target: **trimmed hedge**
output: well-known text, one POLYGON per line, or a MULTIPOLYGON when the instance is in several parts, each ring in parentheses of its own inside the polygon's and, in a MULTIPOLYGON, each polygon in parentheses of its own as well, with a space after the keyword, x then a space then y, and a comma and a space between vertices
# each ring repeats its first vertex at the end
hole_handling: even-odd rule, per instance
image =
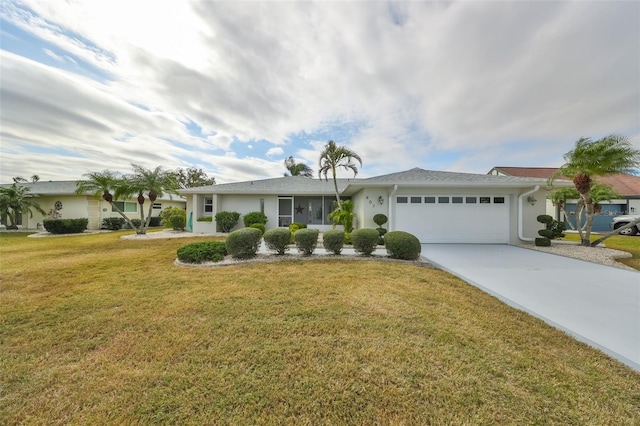
POLYGON ((179 260, 186 263, 200 263, 209 261, 214 262, 218 262, 224 259, 227 254, 226 246, 225 242, 217 241, 213 241, 209 242, 199 242, 186 245, 177 249, 177 255, 179 260))
POLYGON ((388 220, 387 216, 383 214, 375 214, 373 217, 373 221, 379 226, 377 227, 382 227, 388 220))
POLYGON ((241 215, 237 212, 230 212, 224 211, 216 214, 215 218, 219 231, 226 233, 230 232, 237 224, 241 215))
POLYGON ((421 245, 417 237, 409 233, 402 231, 392 231, 385 234, 384 241, 387 252, 392 259, 415 260, 419 258, 421 251, 421 245))
POLYGON ((104 218, 102 222, 101 228, 111 230, 120 230, 123 226, 125 223, 125 219, 121 217, 112 217, 108 218, 104 218))
POLYGON ((340 255, 344 245, 345 234, 343 230, 333 229, 335 230, 330 230, 323 233, 323 245, 326 250, 336 255, 340 255))
POLYGON ((291 236, 290 231, 286 228, 274 228, 269 230, 264 233, 263 238, 265 242, 266 247, 270 250, 276 251, 278 255, 283 255, 288 248, 289 243, 290 245, 291 236))
POLYGON ((295 244, 298 249, 303 255, 308 256, 312 254, 316 247, 319 233, 318 229, 303 228, 296 231, 294 235, 295 244))
POLYGON ((368 228, 360 228, 362 229, 357 229, 351 232, 351 238, 354 249, 357 253, 360 253, 366 256, 371 255, 375 249, 377 245, 380 234, 376 229, 368 228))
POLYGON ((261 230, 262 234, 264 234, 266 229, 264 224, 260 223, 254 223, 249 226, 251 228, 255 228, 261 230))
POLYGON ((289 225, 289 230, 291 234, 291 238, 290 242, 291 244, 295 243, 294 236, 296 232, 300 229, 306 229, 307 225, 302 223, 296 222, 294 222, 289 225))
POLYGON ((238 230, 231 232, 226 239, 226 247, 227 251, 233 258, 240 259, 253 258, 256 254, 262 237, 262 233, 259 229, 253 228, 243 228, 238 230))
POLYGON ((87 229, 88 223, 88 218, 78 218, 74 219, 43 219, 43 225, 46 231, 53 234, 60 234, 81 233, 87 229))
POLYGON ((268 219, 266 215, 264 213, 260 212, 251 212, 244 215, 243 220, 245 227, 252 227, 250 226, 257 223, 265 225, 267 223, 268 219))

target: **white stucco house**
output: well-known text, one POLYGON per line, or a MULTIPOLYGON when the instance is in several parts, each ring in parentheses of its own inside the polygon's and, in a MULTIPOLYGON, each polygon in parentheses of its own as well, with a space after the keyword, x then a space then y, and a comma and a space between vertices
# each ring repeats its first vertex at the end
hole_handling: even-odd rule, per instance
MULTIPOLYGON (((362 179, 337 179, 341 199, 353 199, 356 215, 355 228, 377 228, 372 216, 379 213, 385 214, 389 220, 384 226, 390 231, 400 230, 412 233, 423 243, 492 243, 515 244, 523 240, 532 240, 538 236, 537 231, 543 226, 535 220, 537 216, 545 213, 547 179, 435 171, 415 168, 402 172, 362 179)), ((281 177, 276 178, 206 186, 181 190, 180 194, 186 197, 188 225, 193 233, 208 233, 216 231, 216 222, 201 221, 223 211, 234 211, 243 215, 250 212, 261 211, 269 218, 266 228, 285 227, 295 221, 323 231, 333 227, 327 216, 332 210, 335 199, 333 180, 314 179, 302 177, 281 177)), ((556 186, 571 185, 568 181, 556 181, 556 186)), ((243 227, 242 216, 236 228, 243 227)))
MULTIPOLYGON (((103 219, 110 217, 120 217, 118 213, 113 211, 109 203, 88 193, 83 195, 76 194, 76 181, 41 181, 26 183, 18 183, 19 186, 28 187, 31 194, 36 195, 34 199, 46 213, 59 206, 62 218, 89 218, 88 229, 93 230, 100 229, 103 219)), ((179 196, 166 196, 159 197, 154 204, 152 216, 159 216, 162 210, 169 207, 186 208, 186 200, 179 196)), ((25 213, 18 218, 18 226, 23 229, 40 229, 45 216, 33 209, 33 218, 25 213)), ((120 209, 132 219, 137 219, 140 215, 139 206, 136 199, 115 201, 120 209)), ((148 211, 148 204, 144 204, 145 217, 148 211)), ((2 224, 6 225, 5 218, 0 218, 2 224)), ((1 187, 8 187, 12 184, 2 184, 1 187)))

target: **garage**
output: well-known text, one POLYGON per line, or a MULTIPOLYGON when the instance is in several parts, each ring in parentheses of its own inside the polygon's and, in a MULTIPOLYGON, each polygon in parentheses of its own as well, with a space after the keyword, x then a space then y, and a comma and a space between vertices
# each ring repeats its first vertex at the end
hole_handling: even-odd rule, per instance
POLYGON ((437 194, 396 195, 396 229, 409 232, 418 237, 421 243, 488 243, 505 244, 509 242, 509 197, 502 195, 459 195, 437 194))

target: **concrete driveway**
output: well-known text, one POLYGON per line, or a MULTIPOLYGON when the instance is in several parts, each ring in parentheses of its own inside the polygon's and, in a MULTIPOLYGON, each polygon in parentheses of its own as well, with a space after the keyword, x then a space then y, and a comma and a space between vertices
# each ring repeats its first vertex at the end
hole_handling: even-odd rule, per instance
POLYGON ((422 256, 432 263, 495 296, 511 306, 529 313, 570 334, 579 340, 599 349, 640 372, 640 273, 583 261, 528 249, 505 245, 447 244, 422 244, 422 256))

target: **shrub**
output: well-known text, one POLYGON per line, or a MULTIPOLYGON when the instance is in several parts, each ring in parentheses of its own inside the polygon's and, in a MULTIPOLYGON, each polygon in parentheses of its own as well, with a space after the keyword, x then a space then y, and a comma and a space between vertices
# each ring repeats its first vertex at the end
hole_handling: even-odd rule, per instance
POLYGON ((244 228, 231 232, 226 239, 226 247, 227 251, 233 258, 244 259, 254 257, 258 249, 260 241, 262 237, 262 233, 259 229, 253 228, 244 228))
POLYGON ((402 231, 393 231, 385 234, 384 241, 387 252, 392 259, 415 260, 419 258, 421 251, 421 245, 417 237, 409 233, 402 231))
POLYGON ((536 246, 545 247, 549 247, 551 244, 551 240, 548 238, 543 237, 541 238, 535 238, 535 244, 536 246))
POLYGON ((236 212, 229 212, 223 211, 225 212, 220 212, 215 215, 215 218, 219 231, 227 233, 231 231, 237 224, 240 218, 240 214, 236 212))
POLYGON ((261 223, 254 223, 249 226, 251 228, 255 228, 261 230, 262 234, 264 234, 266 229, 265 230, 265 225, 261 223))
POLYGON ((111 230, 120 230, 123 226, 125 223, 125 219, 121 217, 112 217, 108 218, 104 218, 102 222, 101 228, 111 230))
MULTIPOLYGON (((157 216, 155 217, 151 217, 149 224, 150 227, 157 227, 161 226, 161 217, 157 216)), ((185 212, 185 224, 186 222, 186 210, 185 212)))
POLYGON ((288 248, 291 238, 290 231, 286 228, 274 228, 265 232, 263 237, 265 244, 268 249, 276 251, 278 255, 283 255, 288 248))
POLYGON ((215 262, 222 261, 227 254, 225 242, 217 241, 211 241, 209 242, 200 242, 194 243, 178 248, 177 253, 178 259, 183 262, 190 263, 200 263, 208 261, 215 262))
POLYGON ((317 229, 311 229, 303 228, 295 232, 294 237, 295 242, 296 246, 301 253, 306 256, 311 255, 316 248, 319 232, 317 229))
POLYGON ((383 214, 377 214, 373 216, 373 221, 381 228, 388 220, 387 216, 383 214))
POLYGON ((539 223, 545 224, 545 229, 539 230, 538 233, 542 238, 535 238, 535 245, 540 246, 547 247, 551 245, 551 239, 561 238, 565 236, 563 232, 565 229, 565 224, 554 219, 549 215, 540 215, 536 218, 539 223))
POLYGON ((344 244, 344 231, 336 229, 324 232, 323 237, 323 245, 326 250, 336 255, 340 254, 343 248, 344 244))
POLYGON ((209 216, 205 217, 201 217, 196 220, 199 222, 211 222, 213 221, 213 217, 212 216, 209 216))
POLYGON ((354 249, 357 253, 361 253, 366 256, 369 256, 375 249, 377 245, 379 237, 379 232, 375 229, 367 228, 355 229, 351 234, 351 238, 353 245, 354 249))
POLYGON ((290 243, 292 244, 295 242, 294 237, 295 233, 300 229, 304 229, 307 228, 307 225, 299 222, 294 222, 289 225, 289 232, 290 230, 291 238, 290 243))
POLYGON ((243 218, 244 225, 247 227, 251 227, 252 224, 257 223, 265 225, 268 221, 267 217, 264 213, 260 212, 251 212, 246 214, 243 218))
POLYGON ((77 218, 75 219, 43 219, 43 225, 46 230, 47 231, 53 234, 58 234, 81 233, 87 229, 88 223, 88 218, 77 218))
POLYGON ((327 216, 333 223, 334 227, 339 224, 343 225, 345 232, 352 232, 353 228, 353 223, 356 216, 353 212, 354 208, 354 203, 350 200, 346 200, 342 202, 342 207, 336 207, 336 209, 327 216))
POLYGON ((344 244, 346 245, 350 245, 352 244, 351 233, 349 232, 345 232, 344 235, 344 244))
POLYGON ((170 227, 175 230, 183 231, 186 225, 186 211, 183 209, 172 207, 166 209, 161 213, 160 217, 164 226, 170 227))

